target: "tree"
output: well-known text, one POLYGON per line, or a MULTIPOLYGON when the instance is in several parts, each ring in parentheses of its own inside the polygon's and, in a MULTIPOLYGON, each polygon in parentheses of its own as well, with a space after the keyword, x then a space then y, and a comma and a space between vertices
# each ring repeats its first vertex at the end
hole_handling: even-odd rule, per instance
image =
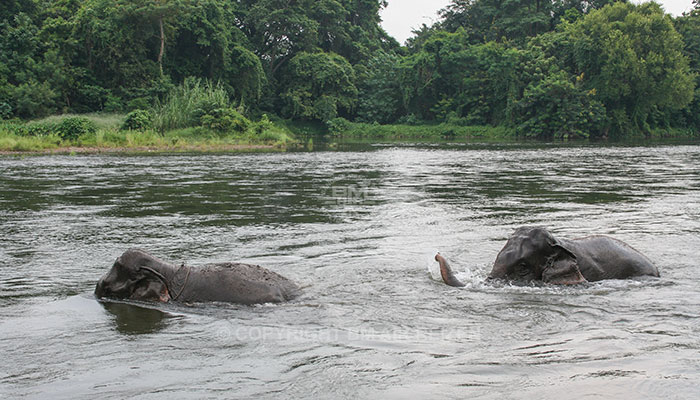
MULTIPOLYGON (((75 16, 75 28, 74 33, 81 49, 77 56, 79 65, 87 69, 95 80, 96 85, 105 88, 117 88, 144 87, 160 76, 158 58, 161 41, 159 18, 155 8, 156 3, 150 0, 138 0, 123 2, 112 0, 89 0, 84 3, 75 16)), ((171 26, 165 26, 165 30, 170 32, 171 26)))
POLYGON ((401 96, 399 74, 400 56, 381 52, 368 62, 366 68, 358 68, 363 72, 357 74, 359 90, 357 112, 356 110, 357 119, 364 122, 393 123, 404 113, 403 102, 401 96))
POLYGON ((524 137, 550 140, 555 139, 571 139, 595 137, 599 137, 602 125, 605 119, 605 110, 603 105, 595 99, 595 90, 586 91, 582 89, 583 76, 576 77, 574 83, 565 71, 560 71, 544 75, 541 79, 532 82, 525 88, 522 98, 517 102, 515 107, 517 132, 519 136, 524 137))
POLYGON ((682 37, 684 45, 683 52, 689 60, 689 65, 691 70, 695 75, 695 89, 693 99, 689 105, 675 114, 667 117, 672 123, 679 123, 683 126, 693 127, 700 130, 700 0, 694 0, 695 9, 694 10, 677 18, 674 22, 676 29, 682 37))
POLYGON ((472 43, 483 43, 491 41, 513 41, 517 43, 524 43, 528 38, 549 30, 553 27, 552 11, 553 7, 551 0, 453 0, 453 2, 440 12, 441 21, 439 26, 448 31, 453 32, 460 28, 466 29, 472 43))
POLYGON ((358 93, 355 83, 355 75, 352 66, 342 56, 332 53, 319 52, 315 53, 301 52, 294 57, 285 68, 282 88, 280 96, 283 106, 282 111, 284 115, 294 118, 313 119, 325 122, 339 115, 348 115, 355 105, 358 93))
POLYGON ((464 123, 475 124, 497 124, 504 120, 505 113, 512 99, 513 74, 518 55, 518 51, 501 44, 493 42, 470 46, 468 33, 462 28, 453 33, 437 31, 425 40, 420 51, 406 58, 402 64, 402 80, 403 98, 408 111, 425 119, 445 119, 449 116, 464 118, 464 123))
POLYGON ((249 1, 244 5, 245 11, 239 14, 239 26, 247 36, 270 76, 274 76, 279 68, 301 51, 312 51, 317 40, 317 35, 319 24, 307 15, 305 7, 305 1, 269 0, 249 1))
POLYGON ((638 6, 622 3, 616 3, 592 12, 574 24, 564 23, 564 29, 569 39, 576 68, 575 75, 585 75, 584 90, 596 90, 598 99, 604 104, 608 114, 608 129, 615 135, 633 134, 637 132, 648 132, 650 128, 648 118, 655 109, 679 109, 685 107, 692 99, 694 87, 694 77, 688 66, 688 60, 683 54, 683 43, 679 34, 675 31, 670 16, 665 15, 658 4, 648 3, 638 6))

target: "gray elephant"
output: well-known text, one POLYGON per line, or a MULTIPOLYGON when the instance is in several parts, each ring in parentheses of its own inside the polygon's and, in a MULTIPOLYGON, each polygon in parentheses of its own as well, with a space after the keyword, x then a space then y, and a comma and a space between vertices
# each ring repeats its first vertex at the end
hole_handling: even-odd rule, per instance
MULTIPOLYGON (((597 235, 574 239, 555 238, 546 228, 536 227, 520 227, 514 232, 496 258, 488 279, 503 279, 513 281, 542 281, 546 283, 568 285, 611 279, 623 279, 638 276, 648 276, 659 277, 659 271, 648 258, 624 242, 602 235, 597 235)), ((442 279, 449 286, 465 286, 455 276, 447 261, 439 254, 434 258, 439 262, 442 279)))
POLYGON ((175 301, 180 302, 226 302, 242 304, 276 303, 290 300, 299 295, 300 289, 294 282, 278 274, 256 265, 233 263, 210 264, 197 268, 183 265, 175 266, 160 260, 141 250, 130 248, 117 259, 108 273, 98 281, 94 294, 99 298, 124 299, 163 302, 175 301))

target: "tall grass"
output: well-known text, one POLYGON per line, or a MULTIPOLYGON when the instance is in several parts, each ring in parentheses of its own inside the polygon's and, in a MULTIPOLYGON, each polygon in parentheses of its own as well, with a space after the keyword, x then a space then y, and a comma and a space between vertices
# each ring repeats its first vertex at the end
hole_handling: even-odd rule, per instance
POLYGON ((499 126, 495 127, 489 126, 466 126, 444 123, 437 124, 403 125, 398 124, 390 125, 385 125, 362 123, 355 123, 346 121, 342 129, 331 132, 333 135, 345 138, 368 139, 422 139, 441 140, 464 139, 507 140, 515 138, 513 130, 507 127, 499 126))
POLYGON ((40 137, 32 137, 20 136, 10 132, 0 129, 0 151, 43 151, 58 148, 61 143, 61 139, 57 135, 53 135, 40 137))
POLYGON ((215 109, 231 107, 231 101, 224 87, 219 83, 215 84, 208 80, 204 81, 197 78, 187 78, 182 85, 178 86, 171 91, 163 102, 159 102, 154 106, 152 123, 154 129, 160 132, 165 132, 171 130, 197 126, 200 122, 199 117, 208 111, 215 109))
POLYGON ((29 124, 57 124, 68 118, 77 117, 83 117, 93 122, 98 129, 118 129, 123 123, 125 117, 123 114, 109 113, 89 113, 87 114, 64 114, 51 116, 36 120, 30 121, 29 124))

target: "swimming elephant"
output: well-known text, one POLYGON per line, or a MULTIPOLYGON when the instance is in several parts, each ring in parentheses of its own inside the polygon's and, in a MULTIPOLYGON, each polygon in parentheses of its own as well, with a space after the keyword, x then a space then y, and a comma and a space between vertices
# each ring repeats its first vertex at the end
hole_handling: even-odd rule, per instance
POLYGON ((166 302, 172 301, 185 302, 227 302, 243 304, 276 303, 294 299, 300 292, 300 288, 293 282, 278 274, 256 265, 233 263, 207 264, 201 267, 175 266, 160 260, 141 250, 131 249, 125 252, 117 259, 108 273, 98 281, 94 294, 99 298, 128 299, 132 300, 166 302))
MULTIPOLYGON (((621 279, 645 275, 659 277, 659 271, 648 258, 624 242, 602 235, 597 235, 574 239, 555 238, 546 228, 536 227, 520 227, 514 232, 496 258, 488 279, 504 279, 514 281, 542 281, 546 283, 568 285, 610 279, 621 279)), ((450 286, 465 286, 456 278, 446 259, 439 254, 434 258, 439 262, 442 280, 450 286)))

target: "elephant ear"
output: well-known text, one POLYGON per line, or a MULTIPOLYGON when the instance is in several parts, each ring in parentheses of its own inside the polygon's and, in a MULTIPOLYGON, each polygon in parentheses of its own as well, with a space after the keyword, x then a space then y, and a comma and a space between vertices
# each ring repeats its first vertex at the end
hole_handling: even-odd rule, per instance
POLYGON ((552 261, 544 270, 542 276, 543 282, 561 285, 570 285, 588 282, 581 273, 575 259, 567 258, 552 261))
POLYGON ((170 293, 162 275, 151 269, 142 267, 138 270, 141 275, 141 279, 136 282, 135 287, 130 299, 134 300, 168 302, 170 299, 170 293))
POLYGON ((547 243, 555 250, 554 258, 569 257, 576 261, 576 255, 557 239, 551 236, 547 243))

